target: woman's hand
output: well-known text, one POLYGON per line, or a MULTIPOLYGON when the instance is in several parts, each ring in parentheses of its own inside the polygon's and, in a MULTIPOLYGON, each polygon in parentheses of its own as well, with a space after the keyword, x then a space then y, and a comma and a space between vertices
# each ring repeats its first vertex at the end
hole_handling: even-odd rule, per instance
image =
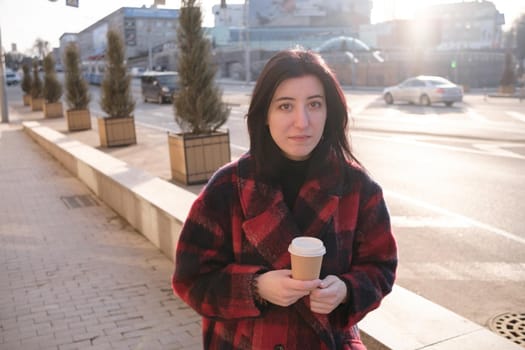
POLYGON ((317 289, 321 284, 321 280, 318 279, 309 281, 304 281, 296 280, 291 278, 291 270, 274 270, 262 274, 257 277, 257 290, 260 297, 273 304, 285 307, 291 305, 304 296, 308 295, 312 291, 317 289))
POLYGON ((318 289, 313 290, 310 294, 310 308, 313 312, 323 314, 328 314, 331 312, 345 300, 347 296, 347 288, 345 283, 337 277, 329 274, 320 284, 318 289))

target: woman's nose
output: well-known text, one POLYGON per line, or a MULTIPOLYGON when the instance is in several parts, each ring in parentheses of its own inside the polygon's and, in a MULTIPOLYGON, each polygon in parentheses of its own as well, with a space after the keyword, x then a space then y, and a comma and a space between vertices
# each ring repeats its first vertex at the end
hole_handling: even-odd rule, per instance
POLYGON ((302 128, 306 127, 309 123, 309 117, 308 110, 305 108, 298 108, 296 111, 294 118, 294 125, 297 127, 302 128))

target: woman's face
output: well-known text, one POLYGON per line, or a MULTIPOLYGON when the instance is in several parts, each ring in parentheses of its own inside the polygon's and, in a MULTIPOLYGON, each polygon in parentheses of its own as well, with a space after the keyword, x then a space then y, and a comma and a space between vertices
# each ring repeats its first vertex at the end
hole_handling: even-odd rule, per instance
POLYGON ((320 140, 322 136, 327 116, 326 100, 322 83, 315 75, 307 75, 301 77, 284 80, 277 88, 270 103, 267 120, 271 136, 286 157, 292 160, 303 160, 307 159, 320 140))

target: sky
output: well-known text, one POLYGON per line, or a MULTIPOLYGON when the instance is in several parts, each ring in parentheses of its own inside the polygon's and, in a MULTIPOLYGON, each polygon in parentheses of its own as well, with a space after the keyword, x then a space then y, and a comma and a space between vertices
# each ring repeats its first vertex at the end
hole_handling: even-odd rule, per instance
MULTIPOLYGON (((7 51, 11 51, 12 44, 16 43, 18 52, 29 54, 36 39, 40 38, 49 42, 51 47, 59 47, 59 37, 65 33, 76 33, 81 31, 102 18, 122 7, 135 7, 150 6, 154 0, 79 0, 79 8, 65 6, 66 0, 53 1, 49 0, 0 0, 0 26, 2 47, 7 51)), ((375 23, 393 19, 411 19, 417 9, 430 5, 440 3, 460 2, 463 0, 373 0, 371 22, 375 23)), ((503 29, 508 29, 513 20, 525 11, 525 2, 521 0, 492 0, 498 10, 505 14, 506 24, 503 29)), ((221 2, 218 0, 201 0, 203 7, 204 25, 213 26, 212 6, 221 2)), ((166 4, 158 8, 179 8, 181 0, 165 0, 166 4)), ((246 0, 227 0, 227 4, 243 4, 246 0)))

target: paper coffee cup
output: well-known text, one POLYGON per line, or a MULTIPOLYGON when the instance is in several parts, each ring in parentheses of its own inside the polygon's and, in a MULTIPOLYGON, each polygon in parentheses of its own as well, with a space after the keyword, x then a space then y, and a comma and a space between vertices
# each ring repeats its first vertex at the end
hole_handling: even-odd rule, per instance
POLYGON ((292 241, 288 249, 291 255, 291 260, 292 278, 300 280, 313 280, 319 278, 323 256, 327 252, 322 241, 313 237, 295 237, 292 241))

